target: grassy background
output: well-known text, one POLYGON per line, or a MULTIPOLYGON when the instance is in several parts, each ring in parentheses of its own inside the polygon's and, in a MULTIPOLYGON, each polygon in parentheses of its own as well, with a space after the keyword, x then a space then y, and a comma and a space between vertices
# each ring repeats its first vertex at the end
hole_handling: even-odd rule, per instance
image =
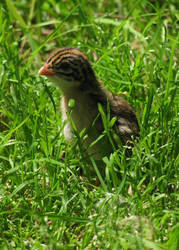
MULTIPOLYGON (((179 249, 178 196, 179 177, 177 164, 178 156, 178 130, 177 89, 177 47, 178 43, 177 22, 178 14, 176 0, 165 1, 103 0, 90 1, 24 0, 18 1, 7 0, 0 3, 0 191, 0 249, 164 249, 179 249), (38 71, 53 50, 64 46, 77 47, 84 51, 90 59, 97 75, 110 90, 116 93, 127 92, 126 99, 136 108, 141 130, 141 136, 130 159, 125 159, 123 153, 114 152, 110 157, 104 159, 106 166, 105 170, 106 178, 99 187, 95 187, 84 178, 80 178, 80 168, 89 168, 89 164, 84 161, 82 153, 75 146, 67 144, 61 134, 62 127, 59 108, 60 96, 59 90, 49 85, 47 80, 37 75, 38 71), (60 155, 66 149, 65 159, 61 160, 60 155), (119 173, 122 178, 115 178, 119 173)), ((93 161, 92 166, 98 168, 93 161)))

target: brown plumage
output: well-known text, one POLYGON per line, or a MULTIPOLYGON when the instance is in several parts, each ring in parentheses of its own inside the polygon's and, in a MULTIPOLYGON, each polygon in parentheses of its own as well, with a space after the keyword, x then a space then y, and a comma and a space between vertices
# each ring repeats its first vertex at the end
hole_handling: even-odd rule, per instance
MULTIPOLYGON (((67 114, 69 110, 69 103, 70 99, 75 99, 75 106, 71 115, 71 117, 75 125, 78 132, 81 132, 81 130, 86 129, 87 138, 85 141, 84 145, 88 147, 102 132, 104 130, 102 120, 100 116, 96 119, 99 113, 98 104, 101 104, 105 112, 107 111, 107 107, 109 104, 111 118, 116 116, 115 129, 115 133, 118 134, 123 145, 132 145, 131 141, 137 136, 139 135, 139 128, 134 108, 129 105, 125 99, 118 95, 112 93, 102 86, 102 84, 98 81, 87 57, 80 50, 73 48, 63 48, 53 53, 48 59, 45 65, 39 70, 39 74, 46 76, 61 89, 62 93, 61 107, 62 111, 62 117, 63 121, 67 120, 68 121, 64 129, 64 134, 67 140, 71 139, 73 135, 70 122, 68 119, 67 114), (96 122, 94 123, 95 118, 96 122)), ((112 151, 112 147, 108 140, 104 138, 93 146, 88 148, 88 153, 92 154, 98 159, 112 151)))

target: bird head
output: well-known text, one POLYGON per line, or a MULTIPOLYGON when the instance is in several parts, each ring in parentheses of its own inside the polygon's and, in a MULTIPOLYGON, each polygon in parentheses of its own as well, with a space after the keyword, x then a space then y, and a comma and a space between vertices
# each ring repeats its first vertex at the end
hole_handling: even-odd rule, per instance
POLYGON ((39 70, 38 74, 41 75, 45 75, 51 81, 56 85, 61 88, 62 91, 65 92, 73 88, 80 88, 81 90, 85 90, 86 88, 90 89, 96 80, 96 78, 93 70, 89 62, 87 57, 80 50, 73 48, 64 48, 56 51, 50 56, 44 66, 39 70))

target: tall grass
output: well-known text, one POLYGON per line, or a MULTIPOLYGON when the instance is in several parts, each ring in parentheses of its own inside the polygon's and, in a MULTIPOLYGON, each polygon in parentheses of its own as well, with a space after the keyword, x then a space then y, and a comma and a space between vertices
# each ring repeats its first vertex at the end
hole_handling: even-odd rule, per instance
POLYGON ((177 21, 178 14, 177 1, 136 1, 132 0, 118 1, 50 1, 17 1, 8 0, 0 2, 0 151, 0 245, 2 249, 105 249, 179 249, 178 198, 178 147, 178 103, 179 99, 177 90, 178 76, 177 48, 178 44, 177 21), (36 75, 40 67, 54 49, 65 46, 78 47, 88 55, 98 76, 107 88, 116 93, 121 93, 136 109, 141 132, 140 139, 136 144, 131 158, 125 158, 122 148, 104 159, 105 177, 100 173, 98 163, 91 159, 91 163, 85 160, 83 153, 76 145, 80 138, 79 134, 73 144, 65 142, 62 132, 63 127, 59 106, 61 92, 49 84, 47 80, 36 75), (90 170, 87 178, 81 176, 81 169, 89 169, 94 169, 101 182, 101 186, 96 186, 90 180, 90 170), (66 151, 64 159, 61 154, 66 151))

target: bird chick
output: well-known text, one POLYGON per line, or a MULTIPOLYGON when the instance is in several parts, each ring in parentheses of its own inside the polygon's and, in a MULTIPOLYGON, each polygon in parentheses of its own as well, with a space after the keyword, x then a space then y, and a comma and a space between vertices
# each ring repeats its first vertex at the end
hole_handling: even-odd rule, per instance
MULTIPOLYGON (((79 133, 85 128, 87 137, 85 141, 84 145, 88 146, 99 137, 99 135, 103 132, 104 128, 102 120, 99 114, 99 110, 98 106, 100 103, 105 113, 109 106, 111 118, 116 117, 115 126, 115 133, 118 134, 123 145, 127 145, 134 138, 139 135, 139 128, 134 108, 129 105, 125 99, 118 95, 112 93, 106 89, 102 85, 97 79, 89 61, 86 55, 78 49, 74 48, 63 48, 54 52, 48 59, 44 66, 38 71, 39 75, 44 75, 53 83, 61 89, 62 93, 61 105, 62 119, 66 124, 64 128, 64 135, 67 140, 71 140, 73 136, 72 126, 68 118, 69 110, 69 102, 71 99, 75 100, 75 105, 71 114, 71 118, 75 124, 76 128, 79 133)), ((112 150, 112 146, 106 138, 104 138, 91 147, 88 148, 88 154, 92 154, 96 160, 113 151, 112 150)))

